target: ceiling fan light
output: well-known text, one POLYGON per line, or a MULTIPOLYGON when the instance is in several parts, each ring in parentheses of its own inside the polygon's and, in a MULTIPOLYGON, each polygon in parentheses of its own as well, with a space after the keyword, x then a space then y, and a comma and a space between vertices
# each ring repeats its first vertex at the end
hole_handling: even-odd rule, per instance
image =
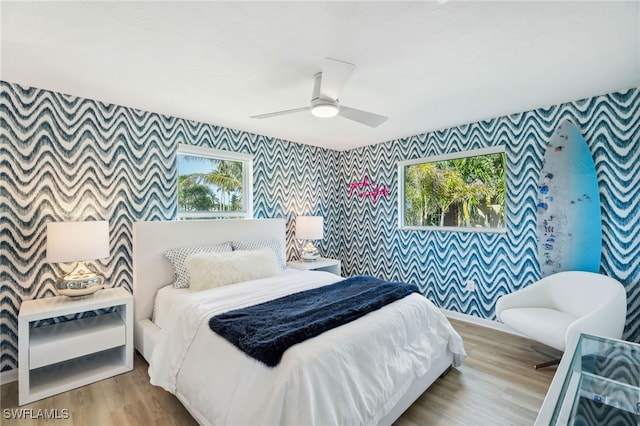
POLYGON ((336 105, 328 103, 324 103, 322 104, 316 104, 311 107, 311 112, 315 117, 324 118, 328 118, 333 117, 337 115, 339 111, 339 107, 336 105))

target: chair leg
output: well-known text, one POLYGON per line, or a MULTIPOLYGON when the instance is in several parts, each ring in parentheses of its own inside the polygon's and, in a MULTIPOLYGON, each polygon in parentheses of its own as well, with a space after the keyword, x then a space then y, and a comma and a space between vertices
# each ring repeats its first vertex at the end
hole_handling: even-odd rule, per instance
POLYGON ((538 370, 539 369, 555 365, 559 364, 561 360, 559 357, 558 359, 556 359, 541 363, 534 365, 534 369, 538 370))

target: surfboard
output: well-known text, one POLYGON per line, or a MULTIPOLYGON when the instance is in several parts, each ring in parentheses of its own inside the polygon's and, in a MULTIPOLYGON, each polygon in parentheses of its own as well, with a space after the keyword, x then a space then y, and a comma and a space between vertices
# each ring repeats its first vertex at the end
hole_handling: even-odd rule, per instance
POLYGON ((572 121, 566 120, 560 123, 547 143, 539 178, 537 204, 537 239, 539 260, 542 276, 566 270, 576 270, 598 272, 600 268, 602 247, 602 229, 600 200, 595 165, 587 144, 580 132, 572 121))

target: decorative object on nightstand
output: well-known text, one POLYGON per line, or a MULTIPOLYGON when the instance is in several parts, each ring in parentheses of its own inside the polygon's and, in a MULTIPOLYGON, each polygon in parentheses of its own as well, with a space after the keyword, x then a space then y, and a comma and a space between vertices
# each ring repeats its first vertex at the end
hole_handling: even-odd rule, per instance
POLYGON ((76 222, 51 222, 47 224, 47 262, 52 263, 79 262, 73 271, 59 278, 55 284, 59 294, 72 297, 89 295, 103 288, 104 276, 86 266, 85 261, 104 258, 109 256, 109 229, 107 221, 80 221, 76 222))
POLYGON ((300 258, 305 261, 315 261, 321 257, 319 251, 313 244, 311 240, 319 240, 323 239, 323 216, 298 216, 296 219, 296 239, 307 240, 307 244, 302 248, 300 258))

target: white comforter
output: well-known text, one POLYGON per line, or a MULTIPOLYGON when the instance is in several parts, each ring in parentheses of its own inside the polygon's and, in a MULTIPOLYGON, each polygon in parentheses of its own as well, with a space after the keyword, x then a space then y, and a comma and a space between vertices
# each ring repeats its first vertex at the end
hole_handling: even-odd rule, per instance
POLYGON ((287 271, 280 276, 241 283, 188 295, 179 299, 170 310, 151 359, 149 371, 151 382, 175 394, 201 424, 230 425, 375 425, 397 402, 414 379, 422 375, 428 370, 432 360, 448 348, 454 355, 454 364, 459 364, 465 355, 462 340, 439 310, 420 294, 413 294, 341 327, 331 330, 288 349, 277 367, 270 368, 248 356, 208 328, 208 318, 217 314, 341 280, 338 276, 323 272, 287 271))

